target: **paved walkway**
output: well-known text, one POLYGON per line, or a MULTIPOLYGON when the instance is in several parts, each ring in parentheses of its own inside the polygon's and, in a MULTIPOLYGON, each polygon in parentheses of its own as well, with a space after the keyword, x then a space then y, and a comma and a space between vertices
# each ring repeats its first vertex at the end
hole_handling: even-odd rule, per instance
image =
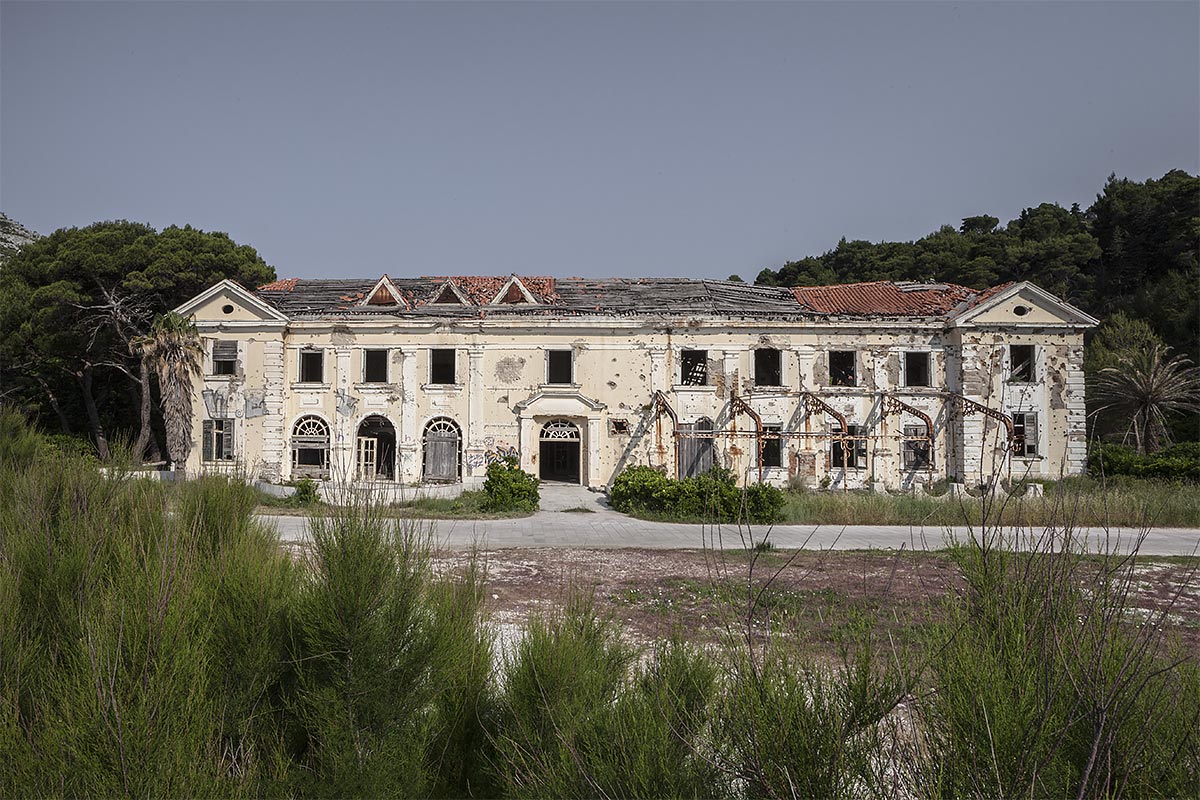
MULTIPOLYGON (((780 548, 855 550, 860 549, 938 549, 944 547, 950 535, 964 541, 972 535, 968 528, 885 526, 780 525, 745 528, 642 521, 611 511, 596 501, 594 512, 541 511, 528 518, 499 520, 429 520, 437 543, 453 549, 466 549, 477 543, 489 549, 547 547, 685 549, 716 545, 731 549, 748 547, 766 537, 780 548)), ((1147 532, 1139 550, 1144 555, 1200 555, 1200 529, 1155 529, 1147 532)), ((1074 532, 1078 540, 1094 552, 1109 549, 1127 552, 1141 532, 1133 529, 1087 529, 1074 532)), ((298 542, 308 538, 307 518, 292 516, 263 516, 264 521, 273 522, 283 541, 298 542)), ((1028 544, 1032 532, 1004 529, 1005 538, 1028 544)))

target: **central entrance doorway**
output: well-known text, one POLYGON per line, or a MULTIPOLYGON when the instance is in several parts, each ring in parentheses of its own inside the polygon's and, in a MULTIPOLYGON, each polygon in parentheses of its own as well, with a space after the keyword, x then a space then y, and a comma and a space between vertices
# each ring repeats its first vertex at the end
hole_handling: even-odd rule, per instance
POLYGON ((541 430, 539 453, 539 478, 544 481, 561 482, 579 484, 581 472, 581 435, 578 426, 568 420, 558 419, 546 423, 541 430))

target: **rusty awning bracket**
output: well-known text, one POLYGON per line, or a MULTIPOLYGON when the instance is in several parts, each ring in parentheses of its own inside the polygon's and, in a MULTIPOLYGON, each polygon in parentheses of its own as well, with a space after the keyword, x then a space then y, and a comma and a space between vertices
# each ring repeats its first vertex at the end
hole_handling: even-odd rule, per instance
POLYGON ((963 417, 969 416, 976 412, 1000 421, 1005 427, 1010 452, 1017 453, 1020 443, 1015 435, 1013 421, 1011 417, 1001 412, 969 399, 960 394, 948 392, 943 396, 951 402, 951 407, 963 417))
POLYGON ((762 462, 763 438, 763 427, 761 417, 744 399, 737 395, 732 395, 730 401, 730 408, 734 416, 738 414, 745 414, 751 418, 755 425, 755 438, 757 455, 758 482, 762 482, 764 474, 762 462))
POLYGON ((885 418, 890 415, 899 415, 903 413, 907 413, 921 420, 925 426, 925 437, 902 437, 906 440, 914 439, 918 441, 924 441, 928 449, 927 470, 934 470, 934 453, 933 444, 934 428, 931 418, 923 411, 901 400, 892 394, 884 393, 881 397, 881 417, 885 418))
POLYGON ((664 413, 671 419, 672 427, 671 436, 675 462, 675 476, 679 475, 679 462, 680 456, 678 440, 679 430, 679 421, 678 416, 661 390, 655 390, 652 396, 652 402, 655 412, 656 423, 664 413))

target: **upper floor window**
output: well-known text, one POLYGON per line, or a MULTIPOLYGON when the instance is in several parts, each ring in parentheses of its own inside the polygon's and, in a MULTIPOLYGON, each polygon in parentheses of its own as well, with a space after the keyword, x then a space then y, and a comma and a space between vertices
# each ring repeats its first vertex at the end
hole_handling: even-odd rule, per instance
POLYGON ((211 375, 235 375, 237 371, 238 359, 238 349, 237 342, 232 340, 219 340, 213 342, 211 371, 211 375))
POLYGON ((202 461, 208 462, 233 460, 233 435, 235 420, 231 419, 207 419, 202 421, 202 461))
POLYGON ((782 386, 782 362, 781 353, 778 349, 770 348, 759 348, 754 350, 754 363, 755 385, 762 386, 782 386))
POLYGON ((299 383, 324 383, 323 369, 324 353, 319 350, 301 350, 299 356, 299 383))
POLYGON ((681 366, 680 381, 681 385, 691 385, 700 386, 707 385, 708 381, 707 366, 708 350, 680 350, 680 362, 681 366))
POLYGON ((1037 414, 1030 412, 1017 412, 1012 415, 1013 423, 1013 432, 1016 443, 1014 451, 1018 456, 1033 457, 1038 456, 1038 423, 1037 414))
POLYGON ((1032 345, 1009 345, 1010 367, 1010 381, 1015 382, 1029 383, 1034 381, 1035 373, 1036 347, 1032 345))
POLYGON ((856 355, 854 351, 830 351, 829 356, 829 363, 830 385, 835 386, 856 386, 856 355))
POLYGON ((569 385, 573 383, 573 352, 569 350, 550 350, 546 352, 547 384, 569 385))
POLYGON ((931 377, 930 352, 906 352, 904 370, 905 386, 912 387, 928 387, 932 385, 931 377))
POLYGON ((388 351, 383 349, 371 349, 363 351, 363 383, 388 383, 388 351))
POLYGON ((456 351, 452 349, 430 349, 430 384, 456 384, 456 351))

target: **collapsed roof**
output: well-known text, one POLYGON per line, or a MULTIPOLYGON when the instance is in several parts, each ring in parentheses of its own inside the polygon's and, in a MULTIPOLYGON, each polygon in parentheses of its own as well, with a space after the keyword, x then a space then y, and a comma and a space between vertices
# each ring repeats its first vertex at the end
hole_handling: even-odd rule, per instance
POLYGON ((385 275, 381 278, 334 280, 282 279, 257 288, 256 296, 291 318, 413 317, 580 316, 670 316, 761 317, 774 318, 849 317, 944 318, 956 316, 1004 290, 1009 284, 982 290, 944 283, 878 282, 812 287, 771 287, 728 281, 669 278, 557 278, 541 276, 436 276, 397 278, 385 275))

